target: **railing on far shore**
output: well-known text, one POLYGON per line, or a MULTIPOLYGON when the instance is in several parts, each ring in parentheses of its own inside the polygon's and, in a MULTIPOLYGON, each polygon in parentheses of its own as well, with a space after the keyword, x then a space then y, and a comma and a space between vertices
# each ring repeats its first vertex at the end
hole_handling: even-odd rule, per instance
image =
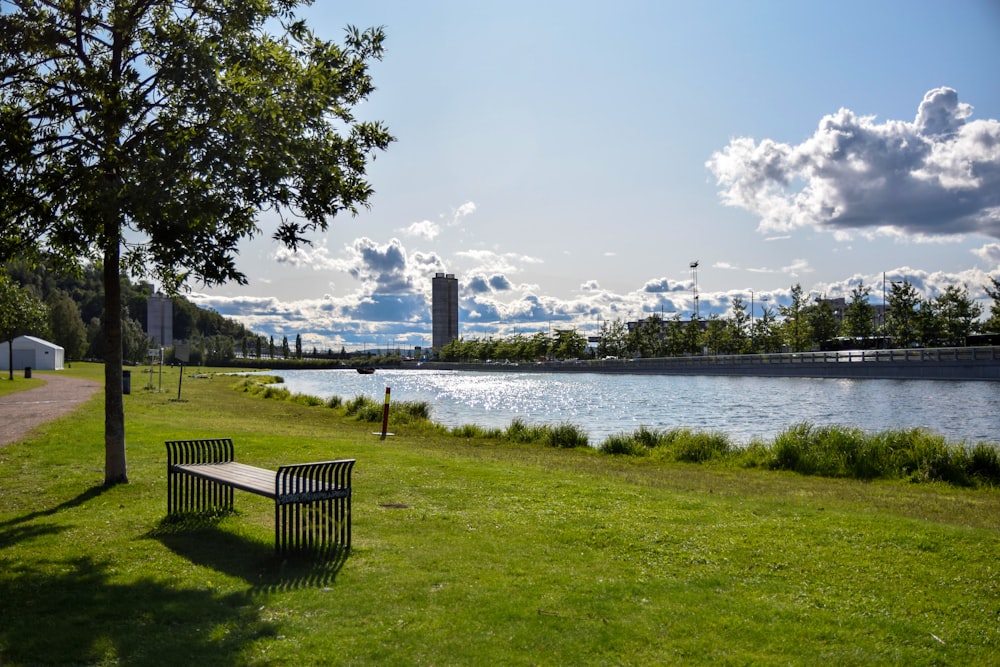
POLYGON ((429 367, 465 370, 636 373, 700 375, 737 375, 795 377, 966 380, 983 380, 1000 381, 1000 346, 975 347, 826 351, 786 353, 722 355, 693 355, 676 357, 532 362, 516 364, 500 363, 427 363, 429 367))

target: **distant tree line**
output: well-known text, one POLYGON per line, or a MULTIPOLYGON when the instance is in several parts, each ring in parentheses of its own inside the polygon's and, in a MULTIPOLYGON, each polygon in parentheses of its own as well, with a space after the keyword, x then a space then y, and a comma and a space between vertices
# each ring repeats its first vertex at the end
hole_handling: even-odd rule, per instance
POLYGON ((667 318, 655 313, 630 324, 619 319, 602 322, 596 347, 591 347, 586 338, 572 330, 560 330, 553 333, 519 334, 504 338, 456 339, 438 351, 442 361, 525 361, 579 359, 592 355, 601 358, 649 358, 705 354, 746 354, 808 351, 834 345, 845 347, 964 347, 974 334, 995 333, 1000 337, 1000 281, 992 277, 985 289, 993 301, 988 318, 982 321, 983 307, 970 298, 967 287, 950 286, 933 298, 922 298, 909 281, 891 283, 881 310, 870 303, 871 288, 861 283, 853 288, 844 308, 834 309, 834 302, 817 296, 810 300, 798 283, 790 288, 790 303, 776 308, 764 302, 760 315, 754 317, 743 298, 734 298, 727 316, 713 314, 707 319, 683 319, 679 313, 667 318))
POLYGON ((500 361, 519 362, 552 359, 576 359, 588 356, 588 340, 573 330, 556 330, 552 332, 538 332, 529 336, 519 333, 506 338, 467 339, 461 338, 451 341, 439 351, 439 359, 443 361, 500 361))
POLYGON ((1000 281, 992 278, 986 290, 993 300, 989 318, 982 322, 983 307, 970 298, 966 287, 950 286, 933 298, 922 298, 909 281, 892 283, 883 308, 878 309, 870 303, 871 288, 861 283, 854 287, 842 311, 835 310, 830 300, 815 296, 810 303, 799 284, 792 286, 790 304, 775 308, 765 303, 759 317, 751 316, 742 298, 734 298, 728 316, 711 315, 707 320, 683 320, 679 314, 667 320, 655 314, 628 327, 619 320, 603 323, 596 354, 601 357, 659 357, 692 354, 742 354, 796 352, 822 348, 837 341, 845 347, 964 347, 973 334, 994 332, 1000 334, 1000 281))

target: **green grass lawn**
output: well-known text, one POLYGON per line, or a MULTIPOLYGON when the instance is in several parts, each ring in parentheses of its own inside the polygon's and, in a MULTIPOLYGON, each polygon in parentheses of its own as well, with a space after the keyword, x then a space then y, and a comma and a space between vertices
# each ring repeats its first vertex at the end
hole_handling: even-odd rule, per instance
MULTIPOLYGON (((165 370, 163 393, 145 390, 146 374, 137 368, 126 404, 130 485, 103 488, 103 396, 0 452, 0 664, 410 665, 909 664, 994 665, 1000 648, 1000 491, 924 483, 818 478, 791 473, 611 456, 588 448, 562 449, 452 436, 428 423, 390 423, 394 438, 372 436, 373 424, 345 417, 342 410, 256 396, 233 389, 239 379, 223 375, 185 379, 178 402, 176 369, 165 370), (355 457, 353 549, 344 559, 322 562, 302 557, 280 560, 273 556, 273 503, 249 494, 237 493, 238 512, 214 523, 166 524, 165 440, 232 436, 239 461, 262 466, 355 457)), ((101 366, 77 364, 65 373, 103 379, 101 366)))

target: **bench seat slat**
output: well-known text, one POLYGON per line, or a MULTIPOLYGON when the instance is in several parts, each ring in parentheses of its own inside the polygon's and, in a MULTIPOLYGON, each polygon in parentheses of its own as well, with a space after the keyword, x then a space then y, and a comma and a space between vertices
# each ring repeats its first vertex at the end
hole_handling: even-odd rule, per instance
POLYGON ((274 499, 276 495, 276 472, 236 462, 226 462, 224 463, 184 464, 172 466, 177 470, 201 478, 219 482, 246 491, 274 499))

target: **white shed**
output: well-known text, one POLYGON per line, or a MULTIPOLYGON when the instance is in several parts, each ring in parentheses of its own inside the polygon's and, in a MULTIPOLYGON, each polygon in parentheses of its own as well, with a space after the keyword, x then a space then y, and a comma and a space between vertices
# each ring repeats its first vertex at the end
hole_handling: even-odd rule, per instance
MULTIPOLYGON (((47 341, 31 336, 21 336, 14 339, 13 344, 13 365, 15 370, 22 370, 27 367, 37 370, 62 370, 64 365, 64 348, 47 341)), ((0 370, 10 370, 10 348, 7 342, 1 342, 0 347, 0 370)))

